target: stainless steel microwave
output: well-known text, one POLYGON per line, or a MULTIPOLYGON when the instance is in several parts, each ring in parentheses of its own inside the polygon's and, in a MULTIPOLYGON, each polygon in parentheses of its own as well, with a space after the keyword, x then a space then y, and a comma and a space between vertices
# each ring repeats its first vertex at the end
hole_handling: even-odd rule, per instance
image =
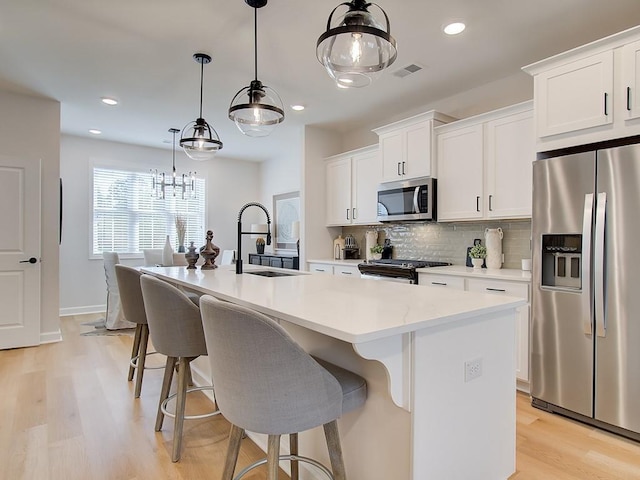
POLYGON ((377 220, 383 222, 420 220, 425 221, 436 221, 436 179, 429 177, 420 178, 403 181, 384 183, 379 186, 377 194, 378 208, 377 220))

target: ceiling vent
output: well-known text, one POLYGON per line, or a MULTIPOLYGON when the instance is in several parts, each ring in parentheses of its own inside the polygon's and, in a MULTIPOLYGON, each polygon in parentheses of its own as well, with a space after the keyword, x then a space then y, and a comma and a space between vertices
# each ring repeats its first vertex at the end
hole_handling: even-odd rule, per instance
POLYGON ((417 72, 423 69, 421 68, 424 68, 416 64, 410 64, 394 72, 393 75, 400 78, 403 78, 409 75, 417 72))

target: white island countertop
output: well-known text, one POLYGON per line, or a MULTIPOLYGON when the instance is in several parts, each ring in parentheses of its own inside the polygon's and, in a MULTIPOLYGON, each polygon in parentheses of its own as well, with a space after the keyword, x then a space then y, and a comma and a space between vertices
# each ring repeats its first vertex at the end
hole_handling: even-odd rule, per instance
POLYGON ((268 269, 260 266, 244 265, 244 274, 236 275, 234 266, 221 266, 214 270, 188 270, 184 267, 143 267, 142 271, 150 273, 193 290, 211 294, 221 299, 246 306, 323 334, 354 344, 361 343, 449 323, 462 321, 478 315, 505 311, 524 304, 524 300, 517 298, 388 282, 310 274, 306 272, 279 270, 294 275, 281 277, 263 277, 246 272, 268 269))

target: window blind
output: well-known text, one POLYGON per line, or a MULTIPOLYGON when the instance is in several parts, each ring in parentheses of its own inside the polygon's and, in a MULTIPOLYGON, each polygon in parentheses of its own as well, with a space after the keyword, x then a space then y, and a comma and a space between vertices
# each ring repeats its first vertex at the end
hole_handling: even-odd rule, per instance
POLYGON ((174 250, 178 248, 178 238, 175 223, 177 215, 185 219, 186 223, 185 248, 193 241, 199 246, 204 243, 205 193, 205 180, 200 178, 195 179, 195 197, 182 199, 180 190, 173 196, 172 188, 166 188, 166 199, 157 199, 152 189, 152 179, 149 173, 94 167, 93 172, 93 240, 92 255, 101 255, 103 251, 113 251, 124 254, 141 254, 143 249, 163 248, 168 234, 174 250))

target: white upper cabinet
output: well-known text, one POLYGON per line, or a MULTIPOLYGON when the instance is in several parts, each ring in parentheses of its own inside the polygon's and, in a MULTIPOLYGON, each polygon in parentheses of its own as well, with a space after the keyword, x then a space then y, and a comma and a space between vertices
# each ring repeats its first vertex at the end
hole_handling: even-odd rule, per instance
POLYGON ((396 181, 428 176, 435 176, 435 166, 433 146, 433 128, 454 120, 454 118, 434 111, 431 111, 372 130, 379 136, 379 143, 382 166, 382 182, 396 181))
POLYGON ((481 219, 514 219, 531 217, 532 175, 532 163, 535 159, 535 144, 532 103, 527 102, 451 123, 436 129, 438 181, 438 198, 437 213, 438 221, 476 220, 481 219))
POLYGON ((622 79, 623 97, 624 103, 623 108, 626 113, 627 120, 640 118, 640 40, 626 45, 622 49, 622 56, 623 70, 622 79))
POLYGON ((381 167, 378 146, 376 145, 330 157, 326 162, 326 226, 341 226, 355 224, 377 224, 377 188, 381 180, 381 167))
POLYGON ((540 100, 535 104, 538 109, 537 128, 538 136, 545 137, 613 123, 612 105, 613 99, 613 52, 609 51, 578 60, 541 73, 535 79, 535 97, 540 100))
POLYGON ((640 133, 640 27, 638 26, 522 68, 534 77, 534 103, 537 150, 544 151, 636 135, 640 133))

